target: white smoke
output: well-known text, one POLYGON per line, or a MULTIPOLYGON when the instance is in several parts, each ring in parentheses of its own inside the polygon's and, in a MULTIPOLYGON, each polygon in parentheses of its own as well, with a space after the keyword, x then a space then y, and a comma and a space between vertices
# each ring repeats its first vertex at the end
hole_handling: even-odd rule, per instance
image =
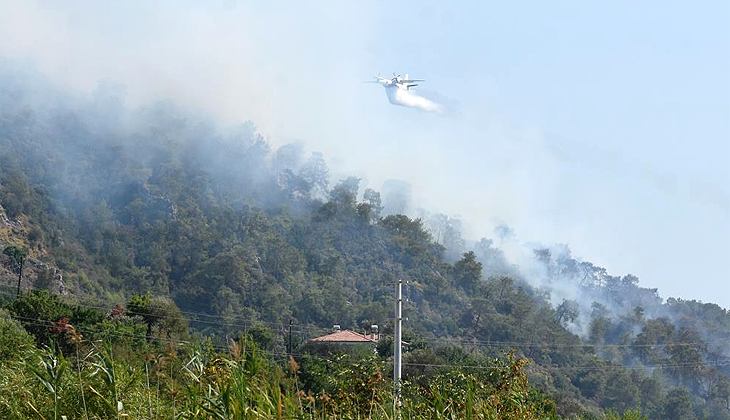
MULTIPOLYGON (((580 274, 564 272, 554 266, 559 261, 574 258, 569 247, 565 244, 545 245, 533 242, 525 242, 519 239, 513 230, 505 224, 500 224, 495 227, 496 247, 502 251, 506 261, 517 268, 520 277, 537 290, 545 294, 553 308, 557 308, 564 300, 576 302, 579 310, 576 319, 564 326, 570 331, 584 338, 588 338, 592 309, 591 304, 595 301, 604 305, 613 319, 618 319, 634 307, 625 307, 617 302, 604 299, 600 296, 594 295, 579 285, 580 274), (536 256, 536 250, 546 251, 550 254, 549 261, 541 261, 536 256)), ((652 308, 645 308, 649 312, 652 308)))
POLYGON ((419 109, 428 112, 439 113, 443 113, 445 110, 443 105, 439 103, 419 95, 415 90, 407 90, 395 88, 387 88, 386 91, 389 100, 392 104, 419 109))

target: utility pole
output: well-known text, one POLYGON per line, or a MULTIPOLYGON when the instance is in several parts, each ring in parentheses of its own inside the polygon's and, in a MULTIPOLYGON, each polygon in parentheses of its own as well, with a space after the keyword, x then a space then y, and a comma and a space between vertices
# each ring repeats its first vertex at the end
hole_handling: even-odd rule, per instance
POLYGON ((401 378, 402 340, 402 279, 398 279, 396 286, 396 297, 395 320, 394 347, 394 404, 396 412, 399 412, 401 395, 401 378))
POLYGON ((12 261, 13 266, 18 268, 18 282, 16 298, 20 296, 23 270, 24 265, 24 261, 29 251, 25 248, 20 248, 16 246, 12 245, 4 248, 1 254, 7 255, 12 261))
POLYGON ((21 288, 22 273, 24 264, 24 256, 21 256, 20 259, 19 270, 18 281, 16 297, 17 298, 20 296, 21 288))
POLYGON ((292 356, 292 326, 293 322, 290 318, 289 322, 288 337, 288 347, 287 345, 288 360, 290 360, 292 356))

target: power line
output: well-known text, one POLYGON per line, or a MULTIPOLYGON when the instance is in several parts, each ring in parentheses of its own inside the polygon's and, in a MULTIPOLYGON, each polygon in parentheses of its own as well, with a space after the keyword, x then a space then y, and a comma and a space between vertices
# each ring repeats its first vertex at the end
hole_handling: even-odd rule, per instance
MULTIPOLYGON (((556 348, 577 348, 594 347, 598 348, 609 347, 658 347, 681 346, 700 346, 716 344, 726 344, 730 343, 730 338, 726 339, 709 342, 687 342, 667 343, 645 344, 600 344, 583 343, 579 344, 557 343, 524 342, 514 341, 485 340, 449 338, 436 338, 423 339, 422 341, 430 343, 436 342, 466 344, 480 344, 486 347, 533 347, 556 348)), ((419 336, 414 339, 419 341, 419 336)), ((392 336, 386 335, 386 337, 392 338, 392 336)))
MULTIPOLYGON (((554 371, 573 370, 619 370, 623 369, 636 370, 664 369, 715 366, 725 366, 730 365, 730 359, 712 361, 633 366, 615 365, 588 365, 576 366, 544 365, 532 364, 536 370, 550 370, 554 371)), ((507 367, 500 365, 492 365, 486 364, 474 365, 458 364, 402 362, 403 366, 462 369, 502 369, 507 367)), ((142 340, 150 339, 147 335, 125 333, 73 326, 76 330, 83 333, 122 338, 132 338, 142 340)), ((14 317, 28 324, 45 327, 50 327, 54 321, 36 318, 17 316, 14 317)), ((161 337, 152 337, 152 341, 178 345, 189 345, 193 343, 185 340, 177 340, 161 337)), ((311 357, 331 362, 335 360, 322 356, 302 353, 292 353, 291 356, 302 357, 311 357)), ((208 343, 211 348, 218 351, 231 352, 230 345, 219 345, 208 343)), ((287 356, 288 352, 278 352, 262 349, 256 351, 272 356, 287 356)))
MULTIPOLYGON (((195 323, 201 323, 209 325, 235 327, 246 329, 254 327, 258 324, 262 324, 277 327, 285 328, 288 326, 283 323, 251 319, 247 322, 239 323, 213 321, 196 319, 172 315, 158 314, 154 314, 131 311, 125 308, 125 314, 136 316, 154 317, 161 318, 185 321, 195 323)), ((88 308, 107 310, 111 309, 116 304, 111 304, 97 299, 80 298, 75 296, 71 298, 68 296, 62 296, 63 298, 78 301, 71 304, 78 306, 88 308), (88 303, 90 302, 99 302, 97 303, 88 303)), ((328 331, 324 328, 303 326, 299 326, 291 331, 302 333, 309 333, 312 331, 328 331)), ((180 310, 181 314, 192 314, 198 316, 216 317, 225 319, 225 316, 219 315, 213 315, 184 311, 180 310)), ((42 291, 45 289, 29 288, 25 290, 42 291)), ((12 297, 6 292, 0 291, 1 294, 12 297)))
MULTIPOLYGON (((604 344, 600 345, 588 343, 552 343, 487 340, 448 338, 438 337, 428 338, 416 336, 414 341, 420 341, 430 344, 452 344, 471 345, 484 348, 522 348, 526 347, 547 348, 592 348, 596 349, 607 348, 656 348, 682 346, 693 347, 698 347, 722 344, 730 344, 730 339, 718 340, 710 342, 688 342, 641 344, 604 344)), ((186 317, 172 315, 143 313, 126 310, 124 314, 185 321, 189 323, 202 323, 208 325, 249 329, 259 324, 269 325, 285 331, 289 326, 283 323, 256 320, 240 323, 236 323, 193 319, 186 317)), ((301 334, 311 334, 314 330, 317 334, 329 331, 329 328, 298 326, 291 331, 301 334)), ((84 304, 74 303, 78 306, 97 309, 109 309, 109 303, 104 303, 100 300, 85 299, 89 302, 100 302, 96 304, 84 304)), ((222 318, 225 316, 185 311, 180 311, 183 313, 222 318)), ((72 297, 82 302, 82 298, 72 297)), ((29 288, 38 291, 45 289, 29 288)), ((392 336, 381 335, 385 337, 393 338, 392 336)))

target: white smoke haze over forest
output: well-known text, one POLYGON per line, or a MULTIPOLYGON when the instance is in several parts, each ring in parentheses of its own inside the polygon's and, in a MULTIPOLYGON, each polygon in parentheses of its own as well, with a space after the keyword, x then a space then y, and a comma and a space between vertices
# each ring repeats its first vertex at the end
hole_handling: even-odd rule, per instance
MULTIPOLYGON (((352 175, 362 178, 361 189, 377 188, 396 210, 419 216, 419 210, 458 216, 467 247, 486 237, 539 286, 547 276, 539 265, 531 268, 533 243, 568 244, 575 258, 596 263, 619 277, 632 272, 645 287, 658 287, 661 295, 702 299, 730 307, 730 294, 716 292, 726 286, 730 203, 730 144, 730 99, 712 92, 730 92, 727 54, 709 59, 706 50, 719 51, 730 43, 730 34, 720 18, 707 21, 694 37, 685 38, 679 30, 694 11, 672 6, 647 9, 659 24, 646 34, 645 24, 605 11, 603 23, 591 21, 586 10, 536 7, 524 12, 504 6, 468 5, 468 12, 430 2, 409 15, 385 15, 370 4, 317 2, 279 7, 253 3, 131 2, 107 4, 85 1, 63 3, 0 1, 0 60, 87 99, 105 90, 115 91, 123 106, 134 109, 165 101, 224 127, 236 127, 248 120, 274 148, 299 141, 306 153, 321 150, 335 182, 352 175), (408 94, 403 103, 426 112, 388 105, 381 89, 366 88, 358 81, 383 68, 409 72, 410 76, 426 79, 423 91, 408 94), (680 62, 663 52, 680 40, 687 52, 680 62), (514 238, 500 238, 493 229, 504 224, 515 230, 514 238), (429 90, 459 101, 458 112, 438 96, 429 95, 429 90), (548 22, 563 15, 572 25, 548 22)), ((581 298, 553 282, 555 301, 581 298)))
MULTIPOLYGON (((255 140, 262 140, 251 123, 247 123, 221 130, 212 122, 183 112, 170 103, 159 102, 138 108, 127 107, 124 103, 125 87, 109 81, 102 82, 88 95, 81 95, 58 88, 28 67, 0 62, 0 107, 10 116, 28 113, 42 127, 52 126, 59 116, 71 122, 70 133, 58 134, 59 138, 92 135, 99 139, 101 150, 113 145, 116 155, 109 157, 146 161, 156 148, 173 139, 181 148, 192 147, 199 150, 196 159, 204 165, 218 184, 225 184, 237 189, 234 179, 265 179, 270 171, 281 174, 288 170, 324 174, 328 173, 324 156, 317 152, 308 153, 301 142, 290 143, 271 150, 265 144, 257 145, 255 140), (261 167, 244 160, 253 148, 255 153, 270 154, 265 166, 261 167), (228 148, 223 154, 206 151, 205 138, 228 148), (160 137, 148 137, 147 127, 154 127, 153 132, 160 133, 160 137)), ((413 201, 413 187, 405 180, 389 179, 379 185, 373 185, 381 194, 384 215, 402 213, 421 218, 435 241, 443 245, 448 261, 457 261, 465 251, 476 250, 479 258, 485 265, 484 276, 510 275, 547 294, 551 303, 556 307, 566 300, 581 302, 580 318, 567 326, 585 336, 593 297, 582 294, 574 278, 550 276, 546 266, 535 258, 535 249, 543 249, 543 245, 521 241, 510 227, 499 220, 490 236, 475 243, 462 236, 468 229, 458 215, 448 215, 416 207, 419 203, 413 201)), ((73 188, 64 192, 63 186, 53 193, 55 199, 68 205, 75 206, 73 197, 80 196, 90 200, 95 188, 81 179, 69 180, 60 184, 73 184, 73 188)), ((45 143, 47 148, 62 156, 70 155, 83 160, 83 155, 76 155, 61 141, 45 143)), ((261 198, 269 194, 258 192, 255 199, 265 206, 275 207, 282 204, 277 197, 261 198)), ((571 254, 566 246, 550 246, 551 251, 559 258, 571 254)), ((614 307, 608 302, 610 313, 617 318, 631 308, 614 307)), ((335 185, 344 175, 320 180, 322 185, 335 185)), ((329 192, 324 187, 314 192, 316 197, 327 201, 329 192)), ((367 178, 361 178, 360 199, 365 199, 367 178)), ((52 130, 44 135, 56 135, 52 130)))

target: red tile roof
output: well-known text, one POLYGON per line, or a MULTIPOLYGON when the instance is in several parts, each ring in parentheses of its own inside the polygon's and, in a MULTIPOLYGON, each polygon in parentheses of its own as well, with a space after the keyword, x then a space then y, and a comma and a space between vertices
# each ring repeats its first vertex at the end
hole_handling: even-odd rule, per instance
POLYGON ((362 334, 353 331, 347 330, 336 332, 323 336, 311 339, 310 341, 317 342, 331 342, 354 343, 377 343, 377 340, 374 340, 362 334))

